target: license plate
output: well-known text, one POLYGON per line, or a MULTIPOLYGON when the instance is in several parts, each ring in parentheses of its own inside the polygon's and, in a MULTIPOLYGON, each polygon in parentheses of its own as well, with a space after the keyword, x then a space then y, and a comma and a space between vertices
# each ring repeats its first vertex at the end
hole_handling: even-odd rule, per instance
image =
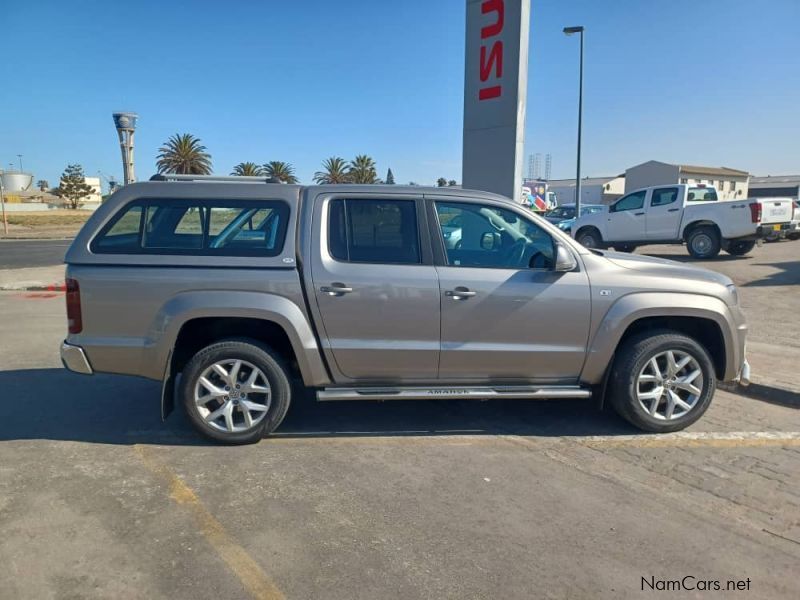
POLYGON ((776 231, 781 231, 781 225, 779 224, 777 224, 773 226, 773 230, 776 231))

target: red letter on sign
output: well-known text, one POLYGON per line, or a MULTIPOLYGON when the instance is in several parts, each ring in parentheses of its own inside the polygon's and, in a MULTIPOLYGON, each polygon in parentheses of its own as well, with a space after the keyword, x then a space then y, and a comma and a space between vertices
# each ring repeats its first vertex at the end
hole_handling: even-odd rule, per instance
POLYGON ((503 42, 499 40, 493 44, 487 58, 486 46, 481 46, 480 61, 480 80, 486 82, 494 68, 496 78, 501 78, 503 73, 503 42))
POLYGON ((481 6, 481 12, 485 15, 491 12, 497 12, 497 19, 494 24, 486 26, 481 29, 481 39, 484 39, 498 35, 502 31, 504 24, 504 0, 485 0, 481 6))

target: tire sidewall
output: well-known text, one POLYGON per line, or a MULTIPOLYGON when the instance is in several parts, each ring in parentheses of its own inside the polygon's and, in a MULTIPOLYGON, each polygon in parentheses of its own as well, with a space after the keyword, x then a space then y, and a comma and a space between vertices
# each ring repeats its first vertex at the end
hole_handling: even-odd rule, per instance
POLYGON ((615 392, 612 398, 612 403, 619 413, 630 422, 641 429, 657 433, 678 431, 697 421, 705 413, 713 398, 716 388, 716 376, 712 362, 704 348, 691 338, 678 334, 660 334, 655 336, 642 337, 633 343, 628 356, 622 356, 621 364, 615 365, 611 382, 615 392), (691 410, 684 416, 668 421, 652 417, 640 404, 637 396, 638 380, 639 374, 652 357, 667 350, 679 350, 691 354, 700 366, 704 380, 702 394, 691 410))
POLYGON ((252 341, 238 340, 226 340, 211 345, 198 352, 187 365, 182 374, 180 394, 186 414, 193 426, 206 437, 229 444, 244 444, 257 442, 277 427, 283 419, 287 411, 291 393, 290 385, 283 362, 268 348, 252 341), (194 398, 194 389, 200 375, 210 364, 227 359, 238 359, 246 361, 258 367, 269 382, 271 390, 271 403, 266 415, 258 425, 248 431, 233 433, 221 431, 208 425, 196 409, 194 398))
POLYGON ((580 233, 577 239, 578 243, 582 245, 587 248, 596 249, 600 248, 602 242, 598 233, 594 230, 590 230, 586 231, 580 233), (585 245, 583 241, 588 238, 592 241, 591 245, 585 245))

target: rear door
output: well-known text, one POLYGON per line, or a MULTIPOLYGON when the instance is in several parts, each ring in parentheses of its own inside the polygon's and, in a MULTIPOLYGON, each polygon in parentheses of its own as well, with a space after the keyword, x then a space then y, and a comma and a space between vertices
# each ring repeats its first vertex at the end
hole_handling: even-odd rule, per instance
POLYGON ((608 220, 605 239, 609 241, 637 241, 646 239, 646 214, 644 209, 647 190, 640 190, 624 196, 609 207, 608 220))
POLYGON ((338 373, 337 380, 350 379, 396 382, 430 381, 436 378, 438 369, 440 312, 438 278, 432 262, 429 234, 421 195, 350 194, 317 196, 314 210, 311 269, 315 315, 321 322, 324 336, 322 342, 332 366, 338 373))
POLYGON ((678 239, 678 231, 681 219, 681 189, 677 186, 666 187, 653 189, 650 195, 646 216, 646 240, 669 240, 678 239))

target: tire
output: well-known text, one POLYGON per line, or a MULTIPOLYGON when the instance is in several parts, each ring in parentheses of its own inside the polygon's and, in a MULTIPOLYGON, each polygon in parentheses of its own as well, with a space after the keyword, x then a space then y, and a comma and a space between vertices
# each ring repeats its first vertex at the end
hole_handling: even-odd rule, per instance
POLYGON ((726 251, 727 253, 736 256, 743 256, 750 252, 755 247, 756 241, 731 241, 727 243, 726 251))
POLYGON ((217 342, 202 349, 192 358, 183 370, 180 393, 184 408, 191 423, 202 435, 219 442, 232 445, 254 443, 277 428, 285 417, 291 398, 291 387, 288 376, 288 370, 280 356, 268 347, 251 340, 236 339, 217 342), (229 379, 235 367, 237 371, 236 385, 229 379), (200 382, 202 376, 215 391, 200 382), (196 394, 207 401, 198 403, 195 399, 196 394), (219 413, 215 419, 208 419, 215 413, 219 413), (222 370, 216 370, 214 365, 219 365, 222 370), (220 374, 227 371, 227 378, 220 374), (241 365, 236 368, 237 360, 241 365))
POLYGON ((619 252, 630 253, 634 252, 638 246, 631 244, 620 244, 614 246, 614 250, 619 252))
POLYGON ((603 244, 601 235, 595 228, 591 228, 585 230, 579 231, 577 238, 578 243, 587 248, 601 248, 603 244))
POLYGON ((700 259, 708 259, 716 257, 719 253, 721 249, 721 240, 718 232, 715 227, 707 226, 700 226, 691 230, 686 239, 687 248, 689 253, 693 258, 700 259))
POLYGON ((704 414, 711 402, 716 388, 715 370, 707 352, 696 340, 668 329, 636 335, 627 340, 618 351, 609 380, 608 389, 608 400, 617 413, 634 426, 647 432, 662 433, 682 430, 696 421, 704 414), (687 356, 692 357, 687 364, 671 375, 668 366, 668 353, 672 353, 674 361, 679 367, 687 356), (655 357, 662 382, 644 380, 639 377, 657 379, 651 361, 655 357), (672 399, 676 394, 685 407, 672 399), (685 386, 693 386, 697 393, 687 390, 685 386), (648 396, 658 396, 654 400, 648 396), (670 403, 673 407, 670 413, 670 403))

